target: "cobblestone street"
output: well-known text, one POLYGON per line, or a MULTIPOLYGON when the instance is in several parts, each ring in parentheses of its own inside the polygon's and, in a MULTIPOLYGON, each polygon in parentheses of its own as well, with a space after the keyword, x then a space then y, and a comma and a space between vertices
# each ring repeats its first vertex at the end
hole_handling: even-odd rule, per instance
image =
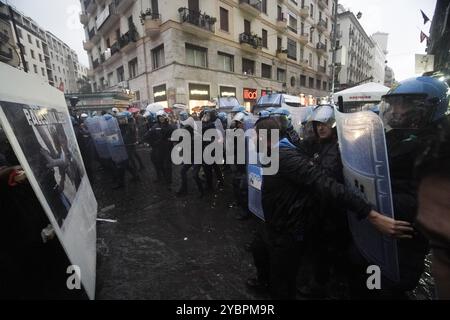
POLYGON ((150 161, 148 148, 138 151, 143 157, 146 168, 141 177, 142 181, 137 183, 127 182, 127 188, 117 191, 111 191, 112 183, 101 172, 94 187, 99 207, 99 218, 117 220, 117 223, 98 222, 97 299, 259 299, 246 289, 245 280, 255 272, 252 262, 251 254, 245 250, 245 244, 251 240, 257 223, 255 218, 245 221, 236 221, 235 216, 238 209, 229 207, 233 199, 229 183, 223 193, 205 196, 202 200, 198 199, 195 187, 191 179, 189 197, 177 198, 175 192, 179 185, 179 167, 174 167, 174 182, 171 193, 165 187, 152 183, 156 176, 150 161))

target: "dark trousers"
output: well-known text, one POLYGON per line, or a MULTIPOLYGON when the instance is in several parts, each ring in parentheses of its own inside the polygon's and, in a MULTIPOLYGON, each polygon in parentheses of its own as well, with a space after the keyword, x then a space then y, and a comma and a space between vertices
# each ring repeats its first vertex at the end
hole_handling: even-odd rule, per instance
POLYGON ((300 265, 301 257, 304 251, 304 245, 302 241, 297 241, 292 235, 286 234, 281 234, 273 232, 268 229, 266 224, 261 224, 259 227, 252 244, 252 252, 258 276, 258 280, 269 284, 270 293, 272 298, 278 300, 293 300, 296 296, 296 278, 300 265))
POLYGON ((128 157, 129 157, 130 166, 134 167, 137 170, 141 170, 145 167, 144 166, 143 162, 140 156, 137 152, 136 149, 136 145, 128 145, 127 148, 128 157))
POLYGON ((214 190, 213 177, 213 170, 217 180, 220 184, 224 185, 224 178, 221 170, 219 166, 215 163, 211 165, 203 164, 203 169, 205 173, 206 180, 208 189, 213 190, 214 190))
POLYGON ((181 173, 181 186, 180 191, 185 192, 187 192, 188 188, 187 177, 187 173, 191 167, 193 168, 192 172, 193 178, 197 185, 197 187, 200 193, 203 194, 203 189, 202 182, 199 176, 199 172, 201 168, 201 165, 189 164, 185 164, 182 166, 181 173))
POLYGON ((171 153, 169 149, 169 151, 161 150, 157 150, 153 149, 151 153, 151 159, 156 171, 158 181, 163 181, 169 185, 172 183, 172 168, 171 153))
POLYGON ((132 175, 134 179, 138 178, 137 172, 134 167, 130 166, 129 161, 130 160, 127 160, 120 163, 116 164, 116 181, 119 186, 123 186, 125 183, 125 176, 127 170, 131 175, 132 175))

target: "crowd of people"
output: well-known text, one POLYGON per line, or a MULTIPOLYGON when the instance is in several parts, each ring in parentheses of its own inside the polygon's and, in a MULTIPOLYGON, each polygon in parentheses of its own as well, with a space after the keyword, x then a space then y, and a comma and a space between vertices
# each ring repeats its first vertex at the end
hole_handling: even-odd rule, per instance
MULTIPOLYGON (((96 173, 99 166, 112 177, 115 190, 126 186, 126 171, 131 174, 131 182, 140 181, 139 172, 147 168, 137 149, 138 145, 149 147, 155 173, 155 182, 169 190, 173 188, 172 154, 178 141, 173 141, 172 134, 177 129, 184 129, 189 132, 193 151, 196 134, 203 135, 207 130, 216 129, 227 149, 228 145, 223 133, 228 129, 239 135, 249 128, 256 129, 256 143, 264 142, 279 154, 279 171, 274 175, 264 176, 262 186, 262 204, 265 220, 259 222, 257 231, 249 249, 253 256, 257 277, 248 279, 247 284, 251 289, 268 292, 273 299, 295 299, 298 293, 306 297, 327 298, 331 277, 341 277, 348 285, 353 298, 407 298, 406 293, 416 287, 424 270, 424 262, 431 246, 439 298, 450 298, 450 266, 450 207, 448 193, 450 189, 450 136, 448 126, 448 87, 445 83, 429 77, 420 77, 402 82, 385 96, 380 106, 380 115, 385 125, 395 220, 378 212, 368 200, 354 192, 345 182, 337 132, 334 105, 318 105, 300 131, 294 128, 289 110, 268 108, 257 115, 250 114, 242 107, 236 107, 228 114, 206 107, 198 114, 168 110, 130 113, 112 109, 110 113, 72 115, 72 121, 87 173, 92 183, 96 183, 96 173), (367 288, 367 267, 372 264, 359 250, 353 242, 346 214, 352 214, 360 220, 367 219, 380 234, 397 239, 399 272, 400 280, 395 282, 382 275, 380 291, 367 288), (307 256, 313 266, 311 281, 298 289, 296 277, 307 256), (278 135, 270 135, 271 130, 277 130, 278 135), (268 130, 269 134, 261 135, 262 130, 268 130)), ((175 192, 178 197, 185 197, 191 189, 188 176, 190 169, 199 197, 224 187, 230 179, 235 200, 240 209, 237 219, 248 219, 251 215, 248 205, 248 181, 246 164, 228 163, 211 163, 194 161, 195 153, 191 152, 191 160, 181 164, 180 176, 181 184, 175 192)), ((2 188, 12 188, 20 174, 10 178, 10 167, 2 154, 0 159, 2 188), (4 176, 14 180, 3 182, 4 176)), ((234 146, 235 159, 239 157, 238 142, 234 146)), ((39 221, 39 228, 44 227, 49 221, 39 221)), ((203 142, 201 151, 208 145, 203 142)))

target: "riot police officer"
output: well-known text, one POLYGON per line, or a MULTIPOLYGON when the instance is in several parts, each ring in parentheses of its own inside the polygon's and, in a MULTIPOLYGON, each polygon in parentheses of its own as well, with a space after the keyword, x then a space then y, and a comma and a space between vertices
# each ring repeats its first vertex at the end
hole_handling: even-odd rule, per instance
POLYGON ((158 177, 155 182, 164 182, 170 188, 172 181, 172 168, 171 153, 173 145, 170 139, 174 130, 173 126, 169 122, 168 114, 163 110, 159 110, 156 115, 157 123, 153 125, 149 131, 145 134, 144 138, 150 145, 152 149, 151 152, 151 159, 158 177))
POLYGON ((282 130, 284 135, 288 138, 291 143, 297 146, 299 146, 301 140, 298 134, 295 130, 292 123, 292 118, 290 113, 288 109, 279 108, 270 113, 270 116, 274 117, 278 117, 281 119, 282 123, 282 130))

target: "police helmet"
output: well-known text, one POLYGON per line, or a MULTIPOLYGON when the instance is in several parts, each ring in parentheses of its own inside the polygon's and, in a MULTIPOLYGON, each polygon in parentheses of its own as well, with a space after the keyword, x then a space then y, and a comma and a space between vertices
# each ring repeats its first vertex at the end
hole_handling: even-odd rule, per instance
POLYGON ((244 112, 240 112, 236 114, 233 119, 233 122, 238 122, 243 123, 245 119, 246 115, 244 112))
POLYGON ((317 122, 330 125, 333 129, 336 125, 334 109, 332 106, 328 105, 319 105, 314 109, 313 113, 310 118, 310 121, 317 122))
POLYGON ((292 118, 290 113, 289 110, 281 108, 277 108, 277 109, 273 111, 270 115, 274 117, 280 117, 284 118, 287 122, 286 124, 288 129, 289 128, 292 127, 292 118))
POLYGON ((188 119, 189 118, 189 114, 185 111, 183 111, 179 113, 179 117, 180 121, 184 121, 188 119))
POLYGON ((389 91, 382 99, 380 106, 380 115, 384 123, 387 130, 396 129, 420 129, 445 117, 447 111, 449 106, 449 88, 446 83, 437 79, 430 77, 423 76, 405 80, 401 82, 389 91))
POLYGON ((225 112, 221 112, 219 113, 218 114, 218 118, 222 121, 227 121, 227 114, 225 112))
POLYGON ((266 111, 267 110, 263 110, 259 112, 258 115, 260 118, 266 118, 270 116, 270 112, 266 111))
POLYGON ((246 112, 246 111, 245 107, 241 106, 237 106, 233 107, 233 108, 231 112, 233 113, 246 112))
POLYGON ((266 109, 267 112, 272 113, 277 109, 273 107, 270 107, 266 109))

